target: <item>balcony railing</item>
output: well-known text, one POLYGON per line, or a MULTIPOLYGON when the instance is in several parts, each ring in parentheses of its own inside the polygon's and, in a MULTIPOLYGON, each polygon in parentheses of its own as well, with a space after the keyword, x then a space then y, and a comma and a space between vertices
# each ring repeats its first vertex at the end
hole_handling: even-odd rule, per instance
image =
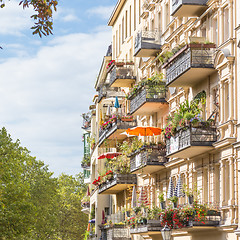
POLYGON ((151 11, 155 9, 155 2, 151 0, 145 0, 143 3, 142 7, 142 11, 147 11, 145 10, 151 11))
POLYGON ((203 153, 207 151, 213 149, 212 144, 217 141, 217 132, 215 127, 197 126, 196 127, 192 126, 188 126, 188 127, 181 128, 181 129, 177 131, 175 135, 168 139, 166 141, 167 156, 183 158, 189 158, 203 153))
POLYGON ((135 38, 135 51, 134 56, 137 57, 148 57, 155 56, 157 52, 159 52, 161 48, 160 33, 159 31, 140 31, 142 32, 138 32, 135 38))
POLYGON ((156 172, 157 171, 164 167, 164 163, 168 162, 167 161, 166 154, 166 148, 161 146, 144 146, 130 156, 130 171, 136 173, 144 173, 144 174, 156 172))
POLYGON ((130 235, 129 228, 124 224, 120 224, 118 223, 123 223, 125 220, 125 214, 122 212, 118 212, 114 214, 112 214, 107 216, 107 222, 111 222, 111 224, 109 225, 99 225, 101 232, 101 239, 104 240, 130 240, 130 235))
POLYGON ((137 125, 137 124, 135 120, 126 122, 118 119, 115 122, 109 123, 107 127, 99 130, 99 145, 101 145, 105 139, 107 139, 112 135, 118 130, 119 130, 119 136, 118 134, 119 140, 120 140, 126 137, 124 135, 120 135, 120 133, 129 128, 136 127, 137 125))
POLYGON ((130 87, 135 81, 136 80, 136 76, 134 76, 134 65, 124 65, 120 66, 115 66, 111 69, 110 76, 110 86, 115 87, 130 87))
POLYGON ((124 92, 120 91, 119 92, 117 87, 109 87, 108 83, 103 85, 98 88, 98 103, 100 103, 103 98, 107 98, 119 96, 117 97, 123 97, 125 96, 124 92))
POLYGON ((187 17, 196 16, 200 16, 200 15, 207 7, 206 2, 209 0, 172 0, 172 16, 187 17))
POLYGON ((108 180, 100 185, 99 188, 99 194, 103 193, 104 194, 115 194, 126 189, 130 186, 137 184, 137 178, 135 174, 115 174, 111 180, 108 180))
POLYGON ((213 44, 205 45, 207 44, 191 44, 184 47, 172 57, 168 60, 169 61, 162 66, 166 68, 167 85, 171 87, 175 87, 192 86, 196 84, 201 80, 211 74, 214 70, 214 51, 215 45, 213 44))
POLYGON ((130 230, 130 234, 141 234, 150 232, 154 233, 152 232, 160 232, 162 229, 163 228, 161 224, 160 220, 147 220, 147 224, 142 224, 136 225, 136 227, 135 228, 131 228, 130 230))
POLYGON ((138 114, 143 113, 147 114, 154 111, 152 110, 155 110, 148 106, 153 105, 154 105, 156 111, 157 111, 161 104, 166 103, 166 89, 165 84, 163 85, 158 85, 151 87, 147 86, 143 87, 141 87, 137 93, 129 97, 130 101, 130 114, 134 114, 132 113, 138 114))

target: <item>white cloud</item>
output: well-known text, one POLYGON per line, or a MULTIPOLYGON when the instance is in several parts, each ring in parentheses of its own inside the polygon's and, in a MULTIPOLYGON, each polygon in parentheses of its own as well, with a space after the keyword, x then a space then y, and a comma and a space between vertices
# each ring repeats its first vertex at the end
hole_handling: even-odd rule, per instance
POLYGON ((20 36, 22 31, 26 29, 29 29, 33 24, 32 19, 31 21, 30 17, 33 13, 33 11, 29 8, 27 8, 23 10, 22 8, 17 1, 13 0, 6 2, 6 6, 4 8, 0 9, 0 34, 5 35, 11 35, 20 36))
POLYGON ((78 17, 76 15, 72 14, 68 14, 64 16, 63 19, 64 22, 68 22, 79 21, 78 17))
POLYGON ((87 11, 90 15, 96 15, 102 18, 103 19, 108 19, 111 14, 113 10, 114 6, 100 6, 92 8, 87 11))
MULTIPOLYGON (((5 126, 13 136, 14 139, 19 138, 24 146, 31 150, 33 155, 50 165, 50 170, 54 170, 58 175, 61 171, 74 174, 80 171, 80 165, 82 149, 81 142, 81 113, 89 110, 88 106, 91 102, 94 92, 93 87, 103 57, 111 40, 111 33, 109 29, 89 34, 78 33, 55 38, 45 46, 40 48, 36 55, 32 56, 24 56, 9 59, 0 65, 1 76, 0 81, 1 86, 0 91, 1 98, 0 105, 0 126, 5 126)), ((14 48, 19 47, 15 44, 14 48)))

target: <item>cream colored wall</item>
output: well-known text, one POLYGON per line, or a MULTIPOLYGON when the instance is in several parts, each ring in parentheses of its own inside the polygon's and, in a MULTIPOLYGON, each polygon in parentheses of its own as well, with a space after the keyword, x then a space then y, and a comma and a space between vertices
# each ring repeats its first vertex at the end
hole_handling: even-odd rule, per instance
POLYGON ((134 0, 127 0, 121 10, 117 18, 112 27, 112 31, 113 53, 113 59, 118 60, 125 60, 127 55, 127 60, 133 60, 134 46, 134 38, 136 34, 141 28, 141 22, 139 22, 139 2, 142 6, 142 0, 136 0, 136 28, 134 31, 134 0), (124 42, 122 42, 122 20, 124 17, 124 42), (127 12, 127 17, 128 21, 127 26, 127 37, 125 37, 126 35, 126 10, 127 12), (131 27, 130 24, 130 13, 129 15, 130 9, 130 5, 131 7, 131 27), (119 40, 119 26, 120 28, 120 43, 119 40), (131 36, 130 33, 130 26, 131 28, 131 36), (118 31, 118 38, 116 38, 117 34, 118 31), (120 49, 119 47, 120 44, 120 49))

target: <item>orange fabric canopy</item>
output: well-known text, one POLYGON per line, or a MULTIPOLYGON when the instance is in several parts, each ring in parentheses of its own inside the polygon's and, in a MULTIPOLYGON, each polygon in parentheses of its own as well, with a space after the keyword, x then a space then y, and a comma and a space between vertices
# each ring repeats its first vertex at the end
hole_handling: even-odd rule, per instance
POLYGON ((151 127, 148 126, 144 127, 135 127, 130 129, 130 128, 126 130, 125 134, 129 135, 142 136, 149 136, 160 135, 162 131, 162 129, 158 127, 151 127))

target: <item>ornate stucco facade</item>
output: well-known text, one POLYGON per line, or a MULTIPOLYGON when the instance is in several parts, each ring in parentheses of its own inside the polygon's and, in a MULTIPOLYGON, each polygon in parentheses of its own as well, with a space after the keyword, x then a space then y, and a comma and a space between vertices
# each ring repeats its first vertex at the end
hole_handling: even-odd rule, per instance
MULTIPOLYGON (((112 44, 103 60, 95 86, 98 93, 93 100, 91 124, 91 136, 95 141, 91 150, 90 181, 91 191, 90 202, 90 212, 95 211, 95 231, 90 238, 95 239, 135 239, 162 239, 161 231, 162 226, 154 221, 154 228, 149 225, 134 228, 124 225, 118 226, 118 222, 124 222, 129 216, 126 212, 132 208, 132 197, 133 185, 138 189, 146 189, 148 208, 160 205, 158 195, 163 192, 167 205, 170 201, 166 199, 170 178, 175 187, 180 176, 186 189, 197 189, 199 202, 217 208, 217 219, 214 224, 195 225, 172 230, 172 240, 196 240, 204 238, 211 240, 239 239, 240 233, 239 161, 240 157, 240 34, 240 2, 236 0, 151 0, 119 0, 108 22, 112 29, 112 44), (116 175, 106 183, 98 186, 91 184, 96 179, 103 173, 106 166, 104 159, 98 159, 100 155, 109 152, 120 152, 119 143, 130 139, 122 133, 127 129, 137 126, 154 126, 164 129, 167 125, 167 118, 169 114, 173 116, 184 103, 193 101, 200 93, 204 93, 205 100, 201 107, 201 119, 206 122, 211 120, 211 127, 191 126, 179 129, 167 139, 163 135, 150 137, 138 137, 144 142, 166 142, 165 149, 158 150, 157 156, 151 155, 144 166, 136 163, 144 155, 136 154, 130 156, 130 173, 116 175), (161 72, 163 77, 164 88, 155 87, 154 94, 145 85, 126 98, 134 85, 161 72), (108 127, 102 127, 105 116, 112 117, 118 116, 108 127), (118 96, 119 108, 113 107, 118 96), (124 120, 124 116, 132 116, 131 121, 124 120), (152 161, 151 158, 162 159, 160 163, 152 161)), ((178 205, 183 206, 187 201, 187 196, 178 198, 178 205)))

